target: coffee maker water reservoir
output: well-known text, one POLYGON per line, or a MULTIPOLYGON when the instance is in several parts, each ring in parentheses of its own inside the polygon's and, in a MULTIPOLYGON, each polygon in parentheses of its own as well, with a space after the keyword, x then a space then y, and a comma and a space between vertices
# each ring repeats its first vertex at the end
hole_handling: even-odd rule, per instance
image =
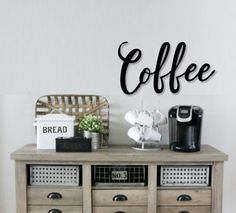
POLYGON ((169 111, 168 117, 169 119, 168 124, 169 122, 169 135, 170 149, 174 151, 185 152, 193 152, 200 151, 201 137, 201 125, 202 121, 203 111, 200 107, 196 106, 180 105, 181 106, 176 106, 172 107, 169 111))

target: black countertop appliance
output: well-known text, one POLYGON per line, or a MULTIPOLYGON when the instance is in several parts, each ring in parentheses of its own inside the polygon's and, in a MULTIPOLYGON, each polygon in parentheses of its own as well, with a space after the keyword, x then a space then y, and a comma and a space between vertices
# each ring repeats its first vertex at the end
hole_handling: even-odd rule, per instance
POLYGON ((185 152, 193 152, 200 151, 201 139, 201 125, 202 121, 203 111, 200 107, 196 106, 180 105, 179 106, 175 106, 170 109, 168 114, 169 134, 170 149, 174 151, 185 152))

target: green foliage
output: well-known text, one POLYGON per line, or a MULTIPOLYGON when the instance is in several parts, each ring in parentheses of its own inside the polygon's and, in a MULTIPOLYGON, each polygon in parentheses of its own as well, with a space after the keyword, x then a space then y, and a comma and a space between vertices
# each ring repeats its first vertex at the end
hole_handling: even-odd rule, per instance
POLYGON ((102 130, 102 121, 100 117, 95 115, 88 115, 84 117, 81 121, 79 125, 79 130, 93 132, 101 132, 102 130))

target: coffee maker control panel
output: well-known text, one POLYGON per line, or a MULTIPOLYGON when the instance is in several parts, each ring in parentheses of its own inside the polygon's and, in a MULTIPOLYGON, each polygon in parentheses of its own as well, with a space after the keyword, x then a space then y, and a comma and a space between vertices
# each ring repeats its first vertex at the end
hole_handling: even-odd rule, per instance
POLYGON ((178 106, 177 111, 177 121, 182 122, 188 122, 192 120, 192 106, 178 106))

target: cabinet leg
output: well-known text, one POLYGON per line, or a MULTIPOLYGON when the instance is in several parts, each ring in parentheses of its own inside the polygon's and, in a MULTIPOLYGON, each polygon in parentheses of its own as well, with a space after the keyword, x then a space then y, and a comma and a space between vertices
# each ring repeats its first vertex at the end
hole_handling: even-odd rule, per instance
POLYGON ((83 197, 83 213, 92 213, 92 199, 91 182, 91 165, 83 165, 83 197))
POLYGON ((19 213, 27 213, 27 195, 26 191, 27 185, 27 177, 26 164, 22 162, 18 161, 16 161, 15 164, 15 171, 16 183, 15 181, 16 187, 16 205, 17 207, 16 212, 19 213))
POLYGON ((155 165, 149 165, 148 170, 148 213, 156 213, 157 205, 156 201, 157 187, 157 166, 155 165))
POLYGON ((218 163, 214 163, 212 169, 212 213, 222 213, 222 200, 223 182, 223 162, 216 162, 218 163))

